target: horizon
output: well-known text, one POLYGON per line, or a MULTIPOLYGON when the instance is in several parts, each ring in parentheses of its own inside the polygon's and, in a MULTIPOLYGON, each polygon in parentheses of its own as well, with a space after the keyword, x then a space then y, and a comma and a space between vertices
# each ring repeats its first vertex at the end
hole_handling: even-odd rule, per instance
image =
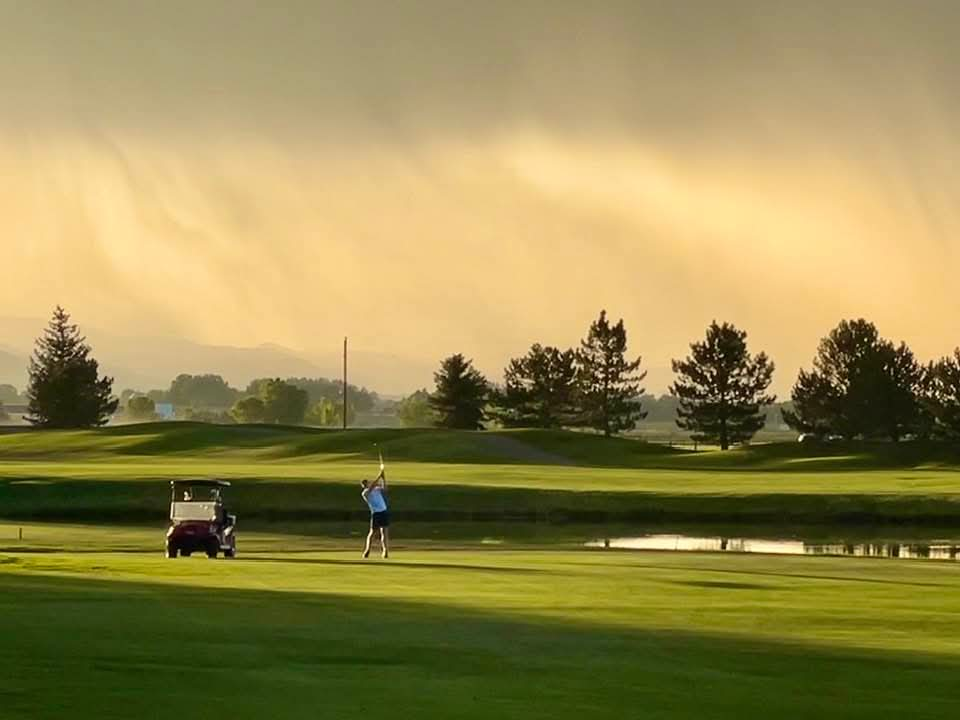
POLYGON ((248 2, 171 3, 148 8, 107 0, 90 8, 43 0, 9 7, 0 36, 12 60, 0 73, 0 89, 19 100, 0 117, 0 229, 8 271, 0 288, 3 314, 43 320, 59 302, 82 328, 114 337, 152 337, 230 349, 277 345, 319 365, 348 336, 354 351, 399 358, 370 368, 362 383, 398 394, 427 385, 441 358, 460 351, 493 380, 533 343, 574 348, 602 307, 626 323, 631 349, 651 372, 647 391, 665 392, 671 359, 684 357, 712 319, 731 322, 748 333, 751 352, 766 352, 777 365, 773 387, 784 400, 800 367, 808 367, 820 339, 842 319, 864 317, 929 361, 960 346, 960 320, 945 304, 960 266, 955 239, 960 223, 950 189, 956 185, 958 100, 950 70, 960 52, 941 30, 960 21, 960 7, 937 2, 906 10, 894 0, 836 8, 747 0, 699 4, 697 14, 656 3, 496 3, 481 7, 445 3, 289 2, 267 8, 248 2))
MULTIPOLYGON (((197 349, 208 351, 243 352, 269 351, 303 362, 305 370, 300 375, 279 373, 286 377, 322 377, 333 380, 341 380, 341 374, 330 362, 341 362, 342 350, 315 355, 293 348, 267 342, 255 346, 219 345, 204 345, 187 339, 151 334, 124 336, 114 336, 98 328, 85 329, 77 323, 92 350, 107 375, 117 375, 114 389, 118 393, 123 389, 142 391, 166 388, 175 375, 164 381, 158 375, 150 387, 131 387, 135 384, 121 381, 134 370, 115 358, 117 349, 124 355, 130 353, 127 343, 150 341, 161 343, 173 341, 197 349), (99 340, 106 340, 115 352, 98 352, 99 340)), ((410 364, 406 374, 414 373, 420 364, 408 357, 379 352, 366 348, 349 347, 348 358, 352 363, 360 357, 361 379, 348 378, 350 383, 378 392, 381 396, 402 397, 432 385, 432 373, 437 367, 424 367, 424 381, 403 386, 389 385, 382 391, 375 381, 376 370, 368 368, 372 358, 381 358, 386 361, 394 360, 410 364)), ((266 360, 260 364, 262 371, 238 372, 216 367, 216 361, 198 364, 196 357, 183 360, 186 374, 209 374, 220 375, 235 388, 243 389, 249 381, 261 377, 272 377, 278 373, 270 373, 266 360)), ((0 363, 0 384, 11 384, 23 391, 26 384, 26 365, 36 337, 22 335, 13 345, 0 343, 0 354, 7 352, 23 360, 24 367, 12 374, 10 369, 0 363)), ((18 320, 31 327, 45 328, 49 319, 42 321, 36 318, 7 318, 0 316, 0 330, 9 320, 18 320)), ((652 367, 654 377, 662 379, 672 372, 668 366, 652 367)), ((668 389, 664 383, 661 391, 658 387, 647 387, 647 394, 659 395, 667 394, 668 389)), ((502 368, 487 374, 489 380, 499 382, 502 378, 502 368)), ((230 364, 229 356, 224 362, 230 364)), ((77 320, 71 316, 71 323, 77 320)))
MULTIPOLYGON (((135 341, 177 342, 191 348, 217 352, 252 352, 265 351, 275 353, 282 359, 304 363, 300 372, 270 372, 269 359, 261 361, 255 370, 241 371, 219 368, 216 361, 198 364, 195 357, 182 362, 186 370, 172 369, 169 378, 154 374, 150 383, 123 382, 134 370, 120 362, 110 353, 104 355, 97 352, 96 340, 92 341, 82 326, 78 329, 91 346, 92 354, 99 360, 106 375, 115 376, 114 390, 118 396, 123 389, 143 392, 166 389, 177 375, 221 375, 234 389, 243 390, 250 381, 264 377, 302 378, 321 378, 338 381, 343 377, 333 365, 342 362, 342 355, 336 351, 322 355, 310 355, 296 349, 269 342, 250 347, 227 345, 202 345, 186 339, 147 334, 142 336, 112 336, 97 328, 92 329, 93 338, 109 338, 115 348, 127 353, 122 344, 135 341)), ((362 369, 358 380, 352 373, 348 379, 349 384, 376 392, 382 397, 401 398, 422 389, 430 389, 431 381, 379 388, 374 378, 378 374, 369 364, 376 358, 410 363, 410 369, 420 365, 409 358, 358 348, 349 348, 348 357, 351 367, 359 356, 362 369)), ((0 361, 0 384, 11 384, 23 393, 26 388, 26 363, 32 350, 33 337, 29 342, 22 340, 18 346, 0 345, 0 356, 7 352, 23 360, 24 366, 19 377, 0 361)), ((650 373, 643 383, 645 396, 673 396, 669 386, 675 376, 670 366, 651 366, 644 362, 639 370, 650 373)), ((795 377, 778 381, 776 371, 771 388, 776 395, 776 403, 788 402, 795 377), (781 390, 782 383, 788 383, 786 389, 781 390)), ((489 373, 479 368, 492 383, 499 384, 502 380, 502 370, 489 373)), ((18 317, 17 320, 44 328, 47 321, 18 317)), ((11 319, 0 316, 0 328, 11 319)), ((232 365, 228 358, 223 364, 232 365)), ((154 352, 148 347, 145 352, 154 352)))

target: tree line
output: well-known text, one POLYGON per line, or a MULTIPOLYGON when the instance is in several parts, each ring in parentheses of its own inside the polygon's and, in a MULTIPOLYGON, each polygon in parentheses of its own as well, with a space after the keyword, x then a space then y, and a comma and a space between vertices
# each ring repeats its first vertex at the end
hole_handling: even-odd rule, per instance
MULTIPOLYGON (((196 375, 182 374, 173 379, 168 390, 154 390, 142 395, 130 389, 120 394, 127 419, 140 421, 157 419, 157 405, 164 403, 173 406, 183 419, 208 422, 233 423, 305 424, 327 427, 340 427, 343 423, 343 383, 322 378, 258 378, 251 381, 243 391, 230 386, 219 374, 196 375)), ((348 383, 347 422, 352 424, 358 413, 371 411, 379 399, 375 392, 348 383)))
MULTIPOLYGON (((438 426, 479 430, 487 418, 507 427, 535 427, 542 428, 587 427, 609 436, 632 430, 648 415, 643 406, 645 371, 641 370, 642 357, 628 354, 627 333, 622 319, 612 324, 603 310, 575 351, 534 344, 524 356, 511 359, 504 371, 503 384, 493 385, 460 353, 445 359, 435 376, 436 390, 426 398, 438 426)), ((761 408, 774 402, 776 397, 767 393, 775 366, 763 352, 753 357, 747 350, 746 333, 728 324, 712 323, 703 341, 692 343, 690 357, 672 362, 677 377, 670 390, 677 399, 676 422, 681 429, 689 431, 696 441, 718 443, 722 448, 751 439, 767 420, 761 408)))
MULTIPOLYGON (((233 388, 222 376, 215 374, 179 374, 165 390, 157 389, 142 393, 129 389, 122 391, 120 398, 123 404, 133 396, 143 394, 156 403, 168 403, 176 407, 215 410, 229 410, 237 402, 249 397, 258 397, 263 394, 265 385, 276 378, 258 378, 249 382, 245 389, 233 388)), ((336 400, 342 398, 342 381, 319 378, 291 377, 282 381, 307 393, 308 407, 324 400, 336 400)), ((365 388, 348 384, 348 391, 354 412, 365 412, 372 408, 378 400, 377 394, 365 388)))
MULTIPOLYGON (((490 383, 463 354, 454 354, 441 362, 432 392, 421 390, 399 402, 396 410, 405 424, 481 430, 488 421, 505 427, 590 428, 609 436, 633 430, 645 417, 642 359, 628 352, 627 333, 622 319, 612 323, 603 310, 575 350, 533 344, 526 354, 508 361, 501 384, 490 383)), ((872 323, 860 319, 843 321, 821 340, 810 369, 801 369, 781 418, 792 428, 813 438, 876 439, 960 439, 960 351, 922 365, 907 345, 884 339, 872 323)), ((676 425, 698 442, 719 444, 724 449, 750 440, 766 421, 766 409, 777 399, 769 390, 776 366, 764 352, 750 353, 746 333, 729 323, 714 321, 685 357, 672 362, 675 379, 670 389, 676 425)), ((214 421, 329 425, 342 425, 342 384, 336 381, 302 378, 253 380, 243 392, 233 389, 218 375, 180 375, 166 391, 123 394, 130 416, 150 416, 159 402, 181 403, 198 413, 210 413, 214 421)), ((112 395, 113 378, 103 377, 87 343, 63 308, 57 307, 29 362, 28 421, 40 427, 71 428, 104 425, 116 411, 122 399, 112 395)), ((377 396, 363 388, 348 387, 352 401, 347 414, 374 406, 377 396)))
POLYGON ((784 420, 796 430, 820 437, 837 436, 845 439, 874 438, 897 441, 908 436, 923 439, 960 440, 960 349, 938 360, 922 365, 904 342, 896 344, 882 337, 873 323, 860 319, 842 322, 821 341, 810 370, 801 370, 792 392, 793 410, 784 412, 784 420))
MULTIPOLYGON (((627 354, 627 337, 622 320, 612 325, 602 311, 577 349, 562 349, 534 344, 525 355, 509 360, 501 385, 492 384, 460 353, 445 359, 435 376, 435 391, 421 390, 401 403, 401 417, 451 428, 481 429, 487 420, 509 427, 589 427, 609 436, 634 429, 644 418, 641 359, 627 354)), ((875 324, 859 319, 842 321, 819 344, 810 369, 801 370, 782 413, 782 420, 797 432, 814 439, 871 439, 897 441, 904 438, 960 440, 960 352, 923 365, 904 342, 896 344, 880 336, 875 324)), ((675 376, 668 401, 674 405, 676 425, 698 442, 718 444, 723 449, 750 441, 767 421, 766 409, 777 401, 769 390, 776 366, 764 352, 750 354, 746 333, 729 323, 713 321, 702 339, 691 343, 689 356, 671 361, 675 376)))

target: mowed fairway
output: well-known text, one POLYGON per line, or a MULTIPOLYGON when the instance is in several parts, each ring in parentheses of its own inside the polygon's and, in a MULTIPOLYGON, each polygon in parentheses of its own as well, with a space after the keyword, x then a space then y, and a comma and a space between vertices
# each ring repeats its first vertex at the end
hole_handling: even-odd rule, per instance
POLYGON ((354 551, 256 552, 234 562, 199 559, 165 560, 155 552, 0 552, 0 667, 0 718, 164 718, 168 717, 297 718, 395 717, 400 718, 949 718, 960 708, 960 566, 937 562, 562 550, 424 550, 413 547, 398 551, 390 561, 362 561, 354 551))
POLYGON ((324 432, 278 428, 162 424, 87 432, 9 433, 0 442, 0 720, 199 717, 253 718, 591 718, 952 718, 960 706, 960 563, 815 557, 645 553, 583 549, 584 539, 643 530, 641 519, 729 522, 735 530, 762 521, 834 522, 845 534, 848 520, 887 520, 893 534, 910 522, 930 534, 960 518, 956 449, 932 445, 768 446, 727 453, 695 453, 574 433, 394 431, 324 432), (230 508, 239 515, 240 560, 160 557, 171 477, 230 477, 230 508), (376 468, 375 442, 387 453, 396 546, 390 561, 359 559, 364 512, 356 481, 376 468), (542 522, 577 515, 589 529, 542 522))

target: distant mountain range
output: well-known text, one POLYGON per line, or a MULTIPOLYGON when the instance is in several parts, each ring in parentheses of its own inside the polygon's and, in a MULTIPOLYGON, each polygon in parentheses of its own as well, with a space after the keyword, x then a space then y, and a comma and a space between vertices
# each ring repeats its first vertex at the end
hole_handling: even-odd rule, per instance
POLYGON ((27 357, 0 348, 0 384, 11 384, 15 386, 19 389, 23 389, 26 382, 27 375, 26 370, 28 361, 27 357))
MULTIPOLYGON (((182 373, 197 374, 210 373, 219 374, 234 387, 243 388, 256 377, 315 377, 338 378, 342 375, 342 357, 337 354, 309 357, 276 345, 263 345, 256 347, 240 347, 207 345, 170 337, 124 337, 90 329, 86 334, 103 371, 115 378, 115 392, 128 388, 144 390, 168 387, 172 379, 182 373)), ((385 396, 401 396, 431 384, 433 367, 427 363, 394 355, 353 350, 348 357, 349 383, 367 387, 385 396)), ((0 318, 0 383, 10 383, 22 389, 26 382, 26 369, 35 333, 45 325, 42 321, 27 321, 15 318, 0 318)))
MULTIPOLYGON (((139 390, 165 389, 178 374, 219 374, 234 387, 242 389, 255 377, 321 377, 336 379, 342 375, 342 356, 337 353, 311 356, 274 344, 246 347, 208 345, 171 337, 130 337, 91 329, 85 332, 103 371, 115 378, 114 390, 118 393, 127 388, 139 390)), ((348 360, 349 382, 373 390, 386 397, 401 397, 423 387, 432 388, 435 364, 402 356, 351 349, 348 360)), ((36 334, 46 325, 44 321, 0 317, 0 383, 8 383, 22 389, 27 381, 26 368, 36 334)), ((644 385, 649 393, 662 394, 674 378, 670 367, 643 366, 649 372, 644 385)), ((501 379, 493 370, 488 377, 495 382, 501 379)))

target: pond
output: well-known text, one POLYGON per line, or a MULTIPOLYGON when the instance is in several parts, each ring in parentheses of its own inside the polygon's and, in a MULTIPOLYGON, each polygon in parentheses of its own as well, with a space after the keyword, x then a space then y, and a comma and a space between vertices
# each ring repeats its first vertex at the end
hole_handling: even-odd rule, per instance
POLYGON ((755 553, 794 555, 822 555, 899 558, 914 559, 918 558, 957 561, 960 557, 960 540, 882 541, 831 542, 819 540, 814 541, 801 539, 776 539, 668 534, 651 534, 631 537, 615 537, 594 539, 586 543, 587 547, 597 548, 664 551, 755 553))

